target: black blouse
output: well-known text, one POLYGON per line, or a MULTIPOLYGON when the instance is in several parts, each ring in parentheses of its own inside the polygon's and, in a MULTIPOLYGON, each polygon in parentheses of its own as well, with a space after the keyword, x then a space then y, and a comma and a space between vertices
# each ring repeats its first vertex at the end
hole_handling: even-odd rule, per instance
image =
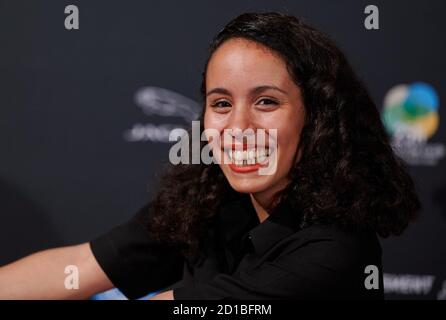
POLYGON ((201 259, 188 260, 174 247, 153 241, 143 225, 143 221, 150 214, 148 204, 144 207, 127 223, 117 227, 90 242, 93 253, 101 267, 113 283, 118 288, 129 298, 138 298, 151 292, 167 289, 173 289, 174 299, 316 299, 320 298, 335 299, 383 299, 383 288, 381 254, 381 246, 374 231, 344 231, 334 225, 314 225, 303 228, 299 227, 297 215, 286 202, 279 205, 266 220, 260 223, 248 194, 237 198, 222 205, 215 218, 215 222, 201 259), (379 269, 379 285, 368 289, 365 284, 368 275, 365 268, 371 264, 379 269))

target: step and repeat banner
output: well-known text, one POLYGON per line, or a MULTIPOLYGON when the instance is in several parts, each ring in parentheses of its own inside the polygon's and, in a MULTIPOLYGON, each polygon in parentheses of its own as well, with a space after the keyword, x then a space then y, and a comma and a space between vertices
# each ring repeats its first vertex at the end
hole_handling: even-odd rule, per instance
MULTIPOLYGON (((442 1, 144 1, 49 1, 0 0, 0 266, 38 250, 86 241, 129 219, 154 193, 169 152, 169 133, 176 128, 187 128, 200 110, 199 86, 210 40, 232 18, 246 11, 280 11, 295 15, 330 35, 343 50, 368 88, 381 113, 383 122, 392 138, 396 151, 405 161, 415 181, 422 204, 421 216, 402 236, 383 239, 385 292, 388 299, 446 299, 446 120, 446 44, 443 33, 446 3, 442 1)), ((118 297, 117 292, 109 292, 104 298, 118 297)))

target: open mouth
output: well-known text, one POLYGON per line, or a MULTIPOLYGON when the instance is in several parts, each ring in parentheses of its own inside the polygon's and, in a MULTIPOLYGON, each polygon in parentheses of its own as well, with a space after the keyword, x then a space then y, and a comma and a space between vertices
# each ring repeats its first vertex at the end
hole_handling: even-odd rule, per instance
POLYGON ((238 166, 243 166, 256 164, 260 164, 266 161, 270 154, 270 148, 264 149, 260 149, 252 148, 254 149, 240 150, 234 150, 230 149, 226 151, 231 164, 238 166))
POLYGON ((229 167, 236 172, 243 173, 255 171, 262 167, 267 167, 270 156, 274 151, 270 148, 266 147, 262 148, 248 148, 245 146, 243 150, 232 148, 225 148, 225 152, 229 167))

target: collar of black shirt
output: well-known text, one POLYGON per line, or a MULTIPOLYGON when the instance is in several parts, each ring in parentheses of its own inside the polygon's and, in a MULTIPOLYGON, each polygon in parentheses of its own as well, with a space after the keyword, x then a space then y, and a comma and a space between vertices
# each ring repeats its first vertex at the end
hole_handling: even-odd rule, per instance
POLYGON ((219 213, 219 223, 222 236, 226 244, 234 251, 239 251, 243 241, 246 240, 251 243, 256 254, 262 255, 273 245, 288 236, 294 233, 299 229, 300 221, 298 212, 292 208, 288 201, 282 200, 270 214, 261 224, 259 220, 249 194, 240 194, 237 199, 222 204, 219 213))

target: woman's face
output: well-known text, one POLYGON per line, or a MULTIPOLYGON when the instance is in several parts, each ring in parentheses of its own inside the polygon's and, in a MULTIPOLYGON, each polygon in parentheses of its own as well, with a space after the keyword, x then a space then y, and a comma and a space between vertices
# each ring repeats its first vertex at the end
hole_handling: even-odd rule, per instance
POLYGON ((288 182, 287 175, 293 163, 301 157, 298 150, 300 135, 304 122, 304 108, 300 90, 289 74, 284 60, 267 48, 255 42, 238 38, 226 40, 214 53, 208 64, 206 75, 206 105, 204 119, 204 129, 216 129, 221 138, 222 143, 213 147, 213 155, 222 162, 220 166, 231 186, 238 192, 269 196, 284 188, 288 182), (237 134, 250 128, 255 134, 265 129, 266 146, 271 154, 265 158, 262 153, 254 149, 261 150, 260 142, 241 138, 237 134), (259 174, 259 169, 265 166, 276 169, 268 174, 259 174), (231 129, 230 133, 224 134, 225 129, 231 129), (273 129, 277 129, 277 136, 275 137, 273 129))

